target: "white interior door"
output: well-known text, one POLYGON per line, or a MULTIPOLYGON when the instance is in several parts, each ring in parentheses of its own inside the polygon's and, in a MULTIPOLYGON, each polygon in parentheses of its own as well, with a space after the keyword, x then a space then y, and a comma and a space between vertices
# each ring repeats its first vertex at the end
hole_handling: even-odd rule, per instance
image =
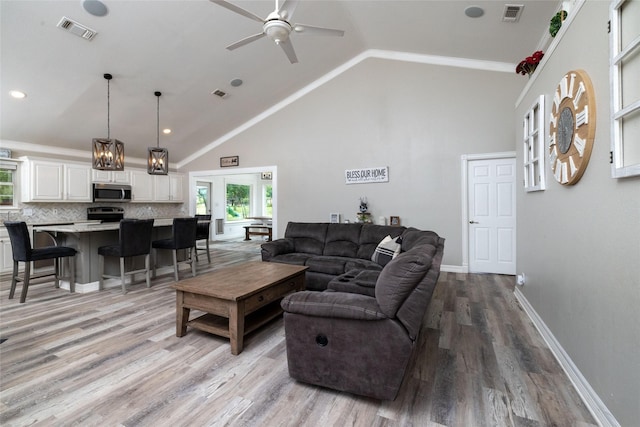
POLYGON ((516 181, 515 158, 473 160, 468 162, 468 203, 469 211, 468 215, 469 223, 469 272, 479 272, 515 275, 516 271, 515 261, 516 241, 516 209, 515 201, 516 181))

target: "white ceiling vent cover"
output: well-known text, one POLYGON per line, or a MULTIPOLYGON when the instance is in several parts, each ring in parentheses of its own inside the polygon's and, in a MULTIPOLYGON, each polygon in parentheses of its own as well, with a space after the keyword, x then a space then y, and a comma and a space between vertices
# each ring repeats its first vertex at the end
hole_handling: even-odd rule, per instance
POLYGON ((504 22, 509 22, 514 23, 519 21, 524 5, 506 4, 504 8, 502 20, 504 22))
POLYGON ((89 41, 93 39, 97 33, 96 31, 89 28, 69 18, 63 16, 57 25, 60 28, 89 41))

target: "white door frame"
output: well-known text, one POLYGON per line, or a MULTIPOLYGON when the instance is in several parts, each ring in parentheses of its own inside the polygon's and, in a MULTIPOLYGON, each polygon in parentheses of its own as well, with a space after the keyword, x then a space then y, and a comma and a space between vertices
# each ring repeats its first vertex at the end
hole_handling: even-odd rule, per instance
POLYGON ((468 185, 468 162, 475 160, 489 160, 507 158, 515 158, 516 154, 515 151, 509 151, 507 152, 461 155, 461 174, 462 216, 462 273, 469 273, 469 219, 468 212, 469 214, 468 196, 469 192, 468 185))
POLYGON ((277 166, 260 166, 262 167, 239 168, 229 168, 229 170, 220 169, 201 171, 195 171, 189 172, 189 209, 190 215, 195 215, 195 190, 197 180, 201 177, 259 173, 264 172, 272 172, 272 204, 273 208, 272 215, 272 230, 274 238, 278 235, 277 232, 278 228, 277 221, 277 166))

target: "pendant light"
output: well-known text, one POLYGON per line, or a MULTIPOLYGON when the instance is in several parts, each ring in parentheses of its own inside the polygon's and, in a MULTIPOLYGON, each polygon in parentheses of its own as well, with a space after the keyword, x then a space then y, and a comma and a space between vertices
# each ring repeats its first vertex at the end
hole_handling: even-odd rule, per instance
POLYGON ((107 80, 107 138, 94 138, 92 141, 93 165, 93 169, 120 171, 124 170, 124 145, 120 140, 110 138, 110 81, 113 75, 107 73, 102 76, 107 80))
POLYGON ((148 174, 157 175, 168 175, 168 150, 164 148, 159 148, 159 136, 160 132, 159 113, 159 107, 161 92, 157 91, 154 93, 157 98, 157 143, 156 147, 148 147, 148 174))

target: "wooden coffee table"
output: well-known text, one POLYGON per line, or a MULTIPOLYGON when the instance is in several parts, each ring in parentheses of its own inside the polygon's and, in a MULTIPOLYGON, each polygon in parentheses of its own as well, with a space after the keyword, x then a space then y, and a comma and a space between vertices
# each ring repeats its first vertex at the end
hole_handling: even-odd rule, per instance
POLYGON ((243 350, 243 336, 283 313, 279 302, 285 295, 304 289, 306 267, 286 264, 255 261, 220 269, 215 271, 181 281, 170 286, 176 290, 176 334, 179 338, 185 335, 188 326, 230 339, 231 353, 237 355, 243 350), (202 310, 205 314, 189 321, 190 309, 202 310))

